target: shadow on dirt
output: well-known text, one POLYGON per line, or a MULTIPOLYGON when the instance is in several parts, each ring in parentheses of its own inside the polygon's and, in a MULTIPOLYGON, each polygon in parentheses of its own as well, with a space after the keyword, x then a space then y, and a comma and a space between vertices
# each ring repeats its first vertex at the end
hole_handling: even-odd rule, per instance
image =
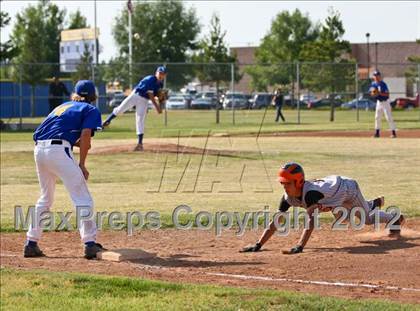
POLYGON ((156 256, 152 258, 138 259, 126 260, 132 263, 142 264, 144 265, 162 267, 188 267, 201 268, 214 267, 231 266, 254 265, 266 264, 262 262, 244 261, 219 261, 197 260, 186 260, 181 258, 194 258, 200 256, 195 256, 184 254, 175 254, 168 257, 162 257, 156 256))
POLYGON ((368 245, 357 246, 353 246, 338 248, 327 247, 317 248, 308 248, 308 250, 315 252, 343 252, 351 254, 387 254, 389 251, 401 249, 407 249, 416 247, 420 247, 420 245, 409 241, 420 240, 420 237, 414 238, 406 238, 402 237, 394 240, 386 239, 376 240, 360 241, 360 243, 368 245))

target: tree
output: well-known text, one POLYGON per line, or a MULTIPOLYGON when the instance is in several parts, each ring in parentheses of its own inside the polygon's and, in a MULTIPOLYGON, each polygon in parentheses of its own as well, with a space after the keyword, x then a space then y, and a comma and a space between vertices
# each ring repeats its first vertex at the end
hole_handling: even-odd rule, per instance
POLYGON ((15 23, 11 38, 12 42, 19 50, 19 55, 14 59, 14 63, 19 66, 19 70, 15 71, 14 76, 14 81, 21 81, 31 85, 31 116, 35 114, 34 98, 35 96, 35 86, 46 78, 55 74, 58 69, 58 66, 50 63, 58 63, 59 59, 59 46, 60 34, 63 27, 63 23, 65 11, 60 11, 56 5, 45 0, 41 0, 36 6, 29 5, 22 13, 17 14, 15 23))
POLYGON ((326 91, 330 93, 331 105, 331 115, 330 120, 334 121, 334 98, 337 92, 346 92, 348 87, 354 80, 355 69, 354 62, 349 60, 347 56, 351 50, 350 42, 342 39, 345 32, 340 16, 339 12, 329 9, 329 15, 322 26, 320 34, 318 39, 312 42, 307 43, 301 51, 300 58, 306 61, 315 63, 304 63, 301 68, 303 85, 311 90, 320 91, 326 91))
POLYGON ((280 12, 273 21, 269 32, 262 40, 260 47, 256 50, 255 54, 257 65, 247 68, 247 72, 251 75, 253 88, 259 91, 267 90, 269 85, 293 83, 295 76, 295 67, 293 63, 301 60, 301 51, 305 43, 314 41, 318 36, 319 30, 319 26, 313 24, 307 15, 303 15, 297 8, 292 14, 287 11, 280 12))
POLYGON ((84 50, 77 65, 76 66, 76 70, 72 75, 72 79, 74 83, 78 81, 79 80, 90 80, 92 76, 92 64, 93 58, 90 51, 89 44, 85 43, 84 46, 84 50))
POLYGON ((67 29, 74 29, 87 28, 90 26, 87 24, 87 20, 86 17, 82 15, 79 9, 77 9, 77 11, 73 13, 71 13, 69 19, 70 17, 69 25, 67 29))
POLYGON ((111 58, 107 65, 104 65, 104 80, 110 82, 117 82, 121 85, 124 90, 130 87, 129 82, 129 72, 128 63, 126 58, 121 56, 117 56, 119 57, 111 58))
MULTIPOLYGON (((417 93, 420 93, 420 56, 418 55, 413 55, 408 57, 408 61, 413 64, 413 65, 409 67, 405 73, 405 75, 408 81, 411 86, 415 83, 416 83, 416 87, 417 93)), ((416 44, 420 44, 420 39, 416 40, 416 44)))
MULTIPOLYGON (((0 43, 0 63, 5 63, 10 61, 17 55, 18 51, 16 47, 12 42, 12 40, 7 40, 6 42, 2 43, 0 43)), ((7 12, 0 11, 0 29, 4 28, 6 26, 10 23, 11 18, 9 16, 7 12)))
MULTIPOLYGON (((133 34, 138 33, 138 39, 133 38, 133 77, 140 78, 153 72, 157 64, 176 62, 182 63, 189 59, 189 53, 196 48, 196 38, 200 30, 195 11, 192 9, 186 9, 183 2, 174 0, 160 0, 153 2, 137 2, 133 9, 132 18, 133 34), (140 63, 151 63, 146 66, 140 63)), ((119 50, 119 57, 124 58, 128 64, 128 11, 125 7, 120 15, 116 17, 113 29, 113 35, 119 50)), ((182 87, 192 73, 191 67, 179 65, 171 65, 167 67, 169 73, 167 82, 173 87, 182 87)))
MULTIPOLYGON (((215 83, 217 96, 219 98, 219 88, 222 82, 229 84, 232 79, 232 69, 231 64, 234 64, 234 77, 235 81, 240 81, 240 76, 238 72, 237 60, 236 55, 229 55, 227 46, 224 40, 227 31, 221 31, 220 18, 215 14, 211 17, 210 27, 211 27, 209 35, 199 42, 199 51, 194 55, 193 60, 199 63, 204 63, 202 66, 196 67, 196 73, 200 81, 210 83, 215 83)), ((216 123, 219 123, 219 105, 217 105, 217 112, 216 123)))

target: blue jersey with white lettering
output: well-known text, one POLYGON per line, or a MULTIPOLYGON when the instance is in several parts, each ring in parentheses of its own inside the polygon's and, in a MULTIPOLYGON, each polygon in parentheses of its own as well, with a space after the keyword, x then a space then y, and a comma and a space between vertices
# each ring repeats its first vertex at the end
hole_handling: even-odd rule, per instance
POLYGON ((139 95, 145 98, 149 99, 148 92, 153 92, 153 95, 156 96, 159 89, 163 88, 163 83, 157 79, 155 75, 149 75, 142 79, 135 88, 135 92, 139 95))
POLYGON ((92 136, 94 135, 94 131, 101 129, 101 115, 98 109, 93 105, 83 102, 70 101, 62 104, 54 109, 34 132, 33 137, 34 141, 41 140, 56 139, 60 139, 68 141, 73 146, 80 137, 82 129, 92 129, 92 136))
MULTIPOLYGON (((376 89, 381 93, 385 93, 385 92, 389 93, 389 90, 385 82, 381 80, 382 81, 376 82, 372 82, 370 89, 370 92, 372 89, 376 89)), ((390 96, 385 96, 379 95, 374 98, 377 100, 384 101, 388 99, 389 97, 390 96)))

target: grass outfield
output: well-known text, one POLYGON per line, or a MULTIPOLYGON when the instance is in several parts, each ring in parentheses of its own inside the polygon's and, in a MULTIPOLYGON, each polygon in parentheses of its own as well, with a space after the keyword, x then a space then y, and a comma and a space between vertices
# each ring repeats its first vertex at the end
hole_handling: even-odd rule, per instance
MULTIPOLYGON (((420 183, 420 171, 412 168, 420 168, 420 146, 417 139, 388 139, 374 140, 370 138, 357 138, 275 137, 261 137, 257 146, 253 137, 235 137, 231 139, 218 137, 213 137, 207 141, 207 148, 238 150, 243 152, 239 157, 224 157, 193 155, 187 155, 140 153, 121 153, 89 156, 87 165, 90 172, 89 187, 94 199, 96 211, 159 211, 164 219, 163 226, 170 226, 170 217, 174 208, 181 204, 188 204, 194 211, 205 210, 213 213, 217 211, 236 211, 240 212, 262 210, 267 204, 273 213, 277 208, 283 190, 275 179, 279 164, 292 160, 302 163, 306 171, 307 178, 317 178, 332 174, 338 174, 355 178, 359 183, 366 198, 372 198, 382 194, 386 195, 386 205, 396 205, 408 216, 420 216, 420 196, 414 191, 420 183), (258 154, 258 146, 262 154, 258 154)), ((33 142, 9 142, 2 142, 1 165, 1 230, 10 232, 13 228, 13 206, 18 205, 25 207, 34 205, 38 197, 39 189, 33 158, 33 142)), ((60 182, 57 187, 53 211, 74 211, 68 195, 60 182)), ((203 147, 206 142, 205 138, 181 138, 179 143, 203 147)), ((95 140, 94 146, 134 143, 134 140, 95 140)), ((178 141, 172 138, 163 141, 178 141)))
POLYGON ((378 300, 353 300, 325 297, 319 295, 301 294, 283 291, 256 289, 248 289, 202 285, 179 284, 122 277, 112 277, 71 273, 63 273, 39 271, 26 271, 1 268, 1 308, 7 310, 143 310, 309 310, 418 310, 418 306, 378 300))
MULTIPOLYGON (((159 115, 154 111, 149 111, 146 123, 146 137, 178 136, 207 135, 208 131, 217 132, 227 132, 233 134, 241 134, 258 133, 261 127, 261 133, 267 133, 283 131, 358 130, 374 130, 374 111, 360 111, 360 118, 358 123, 356 119, 356 111, 346 111, 340 110, 336 111, 335 122, 329 122, 329 110, 301 110, 301 123, 297 124, 297 110, 285 110, 284 113, 287 123, 274 123, 275 110, 269 109, 264 119, 264 110, 243 110, 235 111, 235 125, 233 125, 233 111, 221 111, 221 124, 215 124, 215 111, 168 111, 166 127, 164 123, 164 115, 159 115)), ((126 113, 113 121, 111 129, 97 135, 97 139, 122 139, 135 137, 135 113, 126 113)), ((420 129, 420 113, 417 109, 409 111, 395 110, 393 116, 399 129, 420 129)), ((1 132, 1 141, 23 141, 31 139, 31 132, 1 132)), ((23 118, 24 123, 40 123, 43 118, 23 118)), ((19 119, 9 119, 4 122, 17 122, 19 119)), ((385 118, 383 128, 388 128, 385 118)), ((106 115, 102 115, 104 120, 106 115)))
MULTIPOLYGON (((152 111, 148 117, 145 142, 169 142, 213 149, 235 150, 243 153, 238 157, 220 157, 210 156, 203 158, 199 155, 155 155, 148 153, 125 153, 101 155, 89 155, 87 164, 90 171, 89 188, 94 198, 96 211, 159 211, 164 219, 169 221, 173 209, 180 204, 188 204, 195 210, 217 211, 257 211, 268 205, 271 211, 275 212, 282 191, 275 179, 279 164, 292 160, 303 163, 308 178, 317 178, 332 174, 338 174, 353 177, 358 181, 366 197, 371 198, 382 194, 386 194, 386 205, 396 205, 409 216, 420 216, 420 196, 413 191, 420 183, 420 172, 412 168, 420 167, 420 146, 417 139, 386 139, 323 137, 260 137, 257 144, 254 137, 245 137, 188 137, 192 135, 207 134, 209 129, 222 132, 249 133, 258 132, 264 111, 237 111, 237 126, 231 124, 232 111, 222 111, 222 124, 217 126, 214 122, 214 111, 169 111, 168 129, 163 126, 163 118, 152 111), (184 136, 180 138, 172 137, 180 134, 184 136)), ((13 208, 16 204, 27 208, 36 202, 39 190, 33 157, 32 132, 1 132, 1 231, 13 230, 13 208)), ((269 110, 261 131, 371 129, 373 125, 373 112, 360 111, 360 122, 355 122, 355 111, 337 111, 337 122, 328 122, 328 111, 302 111, 302 124, 277 124, 272 121, 273 111, 269 110)), ((132 113, 116 118, 111 129, 95 135, 93 147, 135 144, 134 117, 132 113)), ((407 111, 395 111, 394 115, 399 128, 420 128, 419 110, 407 111)), ((74 211, 70 201, 62 185, 58 183, 53 211, 74 211)), ((296 111, 285 110, 286 118, 290 120, 296 117, 296 111)))

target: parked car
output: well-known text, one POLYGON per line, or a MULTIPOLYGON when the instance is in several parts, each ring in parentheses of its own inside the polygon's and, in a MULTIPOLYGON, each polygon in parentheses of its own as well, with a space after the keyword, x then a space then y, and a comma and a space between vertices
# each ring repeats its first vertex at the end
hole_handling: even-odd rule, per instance
POLYGON ((187 104, 185 99, 184 96, 178 95, 174 95, 176 96, 170 96, 166 102, 166 109, 170 110, 181 109, 185 109, 187 108, 187 104))
MULTIPOLYGON (((313 102, 308 102, 307 104, 307 108, 310 109, 324 107, 330 107, 331 103, 331 99, 327 97, 326 98, 322 98, 313 102)), ((337 96, 333 98, 333 103, 335 107, 339 107, 342 103, 341 99, 337 96)))
POLYGON ((192 100, 191 105, 191 109, 211 109, 216 106, 211 98, 204 98, 200 97, 202 98, 196 98, 192 100))
POLYGON ((127 96, 122 92, 117 92, 113 94, 111 99, 108 104, 108 105, 110 108, 114 108, 120 105, 122 102, 127 96))
POLYGON ((357 106, 359 109, 368 110, 375 110, 376 106, 376 103, 369 99, 365 98, 362 98, 358 99, 354 99, 341 105, 341 108, 348 109, 357 109, 357 106))
POLYGON ((196 93, 198 94, 194 97, 197 99, 210 99, 212 103, 212 107, 216 107, 217 100, 217 96, 216 92, 208 91, 209 92, 196 93))
POLYGON ((284 106, 286 106, 296 109, 299 102, 299 107, 300 109, 304 109, 307 108, 307 103, 304 102, 295 98, 294 97, 293 103, 289 94, 284 97, 284 106))
POLYGON ((243 93, 227 93, 224 98, 223 103, 223 109, 232 109, 234 105, 234 109, 248 109, 249 107, 248 101, 243 93))
POLYGON ((261 109, 265 108, 271 104, 273 97, 273 95, 269 93, 256 93, 253 97, 251 101, 251 109, 261 109))
POLYGON ((317 100, 317 98, 314 94, 310 93, 308 94, 303 94, 300 96, 300 100, 306 103, 313 102, 317 100))
POLYGON ((416 108, 420 106, 419 103, 419 94, 416 94, 418 95, 414 98, 398 98, 391 102, 391 105, 394 109, 395 107, 399 108, 406 109, 416 108))

